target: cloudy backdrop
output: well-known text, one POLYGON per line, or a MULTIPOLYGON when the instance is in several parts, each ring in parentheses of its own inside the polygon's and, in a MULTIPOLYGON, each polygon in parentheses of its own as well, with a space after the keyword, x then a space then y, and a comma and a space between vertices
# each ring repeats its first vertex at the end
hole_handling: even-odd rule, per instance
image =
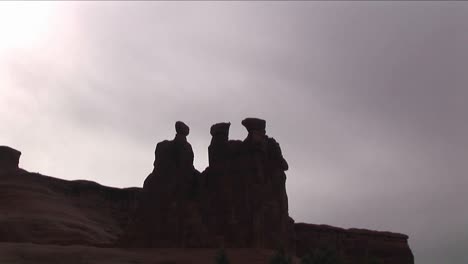
POLYGON ((410 235, 409 242, 417 264, 466 263, 468 243, 468 4, 461 2, 389 2, 138 2, 0 3, 0 143, 23 151, 20 165, 28 170, 66 179, 86 179, 117 187, 140 186, 152 168, 155 143, 174 136, 174 122, 181 119, 191 127, 189 138, 195 153, 195 165, 200 171, 206 167, 210 125, 221 121, 232 121, 230 138, 243 139, 247 133, 239 122, 247 116, 267 119, 267 133, 278 140, 290 165, 287 184, 291 214, 296 221, 401 232, 410 235))

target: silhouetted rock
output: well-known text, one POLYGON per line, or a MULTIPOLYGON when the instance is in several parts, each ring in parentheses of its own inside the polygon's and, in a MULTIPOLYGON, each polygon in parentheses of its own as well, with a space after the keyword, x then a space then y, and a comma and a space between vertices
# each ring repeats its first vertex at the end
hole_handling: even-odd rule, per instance
POLYGON ((184 136, 188 136, 189 134, 190 129, 189 128, 186 124, 181 121, 177 121, 175 124, 176 133, 184 136))
POLYGON ((229 135, 229 130, 231 123, 227 122, 228 123, 219 123, 212 125, 212 127, 210 129, 210 133, 213 137, 217 137, 223 139, 223 140, 227 140, 229 135))
POLYGON ((285 185, 288 166, 278 142, 266 134, 266 121, 258 118, 245 118, 242 123, 249 133, 244 140, 229 140, 230 123, 218 123, 210 127, 211 142, 208 148, 209 165, 201 174, 193 167, 194 153, 187 139, 190 128, 179 120, 175 125, 176 134, 173 140, 165 140, 157 144, 155 151, 154 168, 145 180, 142 188, 116 189, 85 181, 65 181, 28 172, 18 168, 20 152, 8 147, 0 147, 0 201, 0 242, 24 242, 58 244, 79 244, 127 247, 152 247, 177 248, 192 247, 260 248, 275 249, 282 248, 293 254, 301 256, 316 248, 335 248, 348 264, 357 264, 374 257, 386 264, 413 264, 414 260, 405 235, 356 229, 344 229, 327 226, 307 224, 295 224, 288 212, 288 198, 285 185))
POLYGON ((208 149, 209 161, 209 166, 213 167, 214 166, 218 166, 222 164, 228 157, 229 153, 228 148, 228 142, 230 123, 217 123, 212 126, 210 130, 210 134, 212 135, 211 143, 208 149))
POLYGON ((281 170, 286 171, 288 170, 289 166, 287 162, 284 158, 279 144, 274 138, 268 138, 268 143, 267 145, 268 149, 267 151, 269 155, 269 159, 273 166, 278 166, 281 170))
POLYGON ((144 182, 142 198, 135 220, 135 227, 130 229, 129 240, 133 246, 168 247, 197 246, 192 244, 191 240, 197 240, 196 234, 190 234, 204 230, 201 225, 197 225, 200 217, 193 197, 196 193, 198 172, 193 165, 194 156, 192 148, 186 137, 189 132, 189 127, 179 120, 176 124, 176 135, 173 141, 166 140, 157 144, 155 154, 154 169, 144 182))
POLYGON ((32 173, 19 169, 2 174, 0 178, 0 242, 30 243, 39 244, 86 245, 113 246, 123 234, 125 228, 134 212, 141 189, 137 188, 131 188, 121 189, 103 186, 96 183, 82 180, 76 181, 69 181, 41 175, 36 173, 32 173))
POLYGON ((207 206, 209 226, 215 229, 218 236, 222 238, 224 245, 228 247, 253 247, 277 249, 282 246, 290 251, 294 251, 294 234, 293 221, 288 214, 288 205, 285 184, 284 164, 277 164, 283 160, 279 146, 273 139, 266 136, 266 124, 265 120, 254 118, 248 118, 241 121, 248 131, 248 135, 245 141, 237 141, 231 140, 226 142, 227 138, 223 137, 221 142, 213 135, 212 143, 209 148, 216 149, 215 155, 210 151, 210 162, 216 159, 212 156, 222 155, 222 166, 213 166, 213 161, 204 173, 207 183, 203 192, 208 198, 204 204, 207 206))
POLYGON ((265 131, 266 127, 266 121, 262 119, 256 118, 246 118, 240 123, 247 129, 250 134, 250 132, 259 131, 265 131))
POLYGON ((249 117, 242 122, 249 130, 249 137, 245 141, 229 140, 230 123, 219 123, 212 126, 210 132, 212 139, 209 148, 209 166, 201 175, 193 168, 193 153, 190 145, 185 138, 178 138, 179 132, 173 141, 165 141, 158 143, 155 153, 154 170, 145 181, 141 203, 135 226, 139 227, 134 236, 135 245, 158 247, 207 247, 251 247, 276 249, 282 247, 294 251, 294 221, 289 217, 287 197, 285 186, 286 175, 283 173, 287 166, 278 143, 274 139, 267 137, 265 131, 266 121, 249 117))
POLYGON ((18 169, 19 161, 21 154, 21 152, 17 150, 7 146, 0 146, 0 171, 7 171, 14 170, 18 169))
POLYGON ((408 245, 408 235, 386 232, 382 232, 359 229, 346 229, 324 225, 318 225, 299 223, 295 224, 297 256, 301 257, 311 252, 316 249, 332 249, 337 252, 342 259, 348 264, 357 264, 366 263, 370 259, 375 259, 386 264, 410 264, 414 263, 414 257, 408 245))

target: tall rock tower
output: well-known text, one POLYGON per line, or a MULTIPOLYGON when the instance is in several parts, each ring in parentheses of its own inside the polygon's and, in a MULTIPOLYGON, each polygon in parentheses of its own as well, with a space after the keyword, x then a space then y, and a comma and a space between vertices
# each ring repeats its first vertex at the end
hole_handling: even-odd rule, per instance
POLYGON ((198 206, 195 195, 197 188, 196 182, 200 174, 193 166, 194 155, 190 143, 186 140, 189 133, 189 127, 179 120, 175 125, 176 135, 173 140, 166 140, 157 144, 155 154, 154 169, 145 180, 142 195, 134 220, 129 228, 130 233, 124 240, 129 239, 131 244, 136 246, 153 247, 189 247, 202 246, 201 241, 192 241, 189 239, 207 236, 204 234, 191 234, 189 230, 194 230, 195 233, 204 229, 198 210, 198 206), (199 219, 193 220, 194 216, 199 219), (192 227, 193 223, 197 226, 192 227))
POLYGON ((245 118, 241 124, 247 129, 248 135, 245 140, 229 140, 230 123, 219 123, 212 126, 210 131, 212 138, 209 148, 209 167, 201 174, 193 168, 193 151, 186 138, 190 129, 182 122, 176 122, 176 136, 174 140, 157 143, 155 154, 154 170, 144 182, 142 199, 134 221, 131 236, 135 245, 158 247, 250 247, 294 250, 294 222, 288 213, 288 201, 285 187, 287 163, 283 157, 278 142, 266 135, 266 120, 254 118, 245 118))
POLYGON ((209 166, 203 174, 205 184, 203 193, 206 199, 203 203, 209 225, 217 237, 221 237, 224 244, 229 247, 285 248, 293 250, 294 244, 294 221, 289 217, 287 196, 285 186, 286 177, 285 172, 288 168, 287 163, 283 157, 279 145, 274 139, 267 136, 265 131, 266 125, 265 120, 254 118, 247 118, 242 121, 248 132, 248 136, 244 141, 234 140, 228 140, 229 123, 221 123, 213 125, 211 129, 212 139, 209 149, 209 166))

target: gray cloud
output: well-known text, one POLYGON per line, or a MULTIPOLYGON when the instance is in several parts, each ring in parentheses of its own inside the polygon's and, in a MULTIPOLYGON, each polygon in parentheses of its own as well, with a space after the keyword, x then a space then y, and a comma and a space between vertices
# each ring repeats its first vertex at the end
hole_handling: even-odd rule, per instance
POLYGON ((206 166, 210 124, 222 121, 232 121, 231 138, 244 138, 246 133, 239 122, 246 116, 257 116, 267 119, 267 133, 278 140, 290 165, 287 185, 291 213, 296 221, 397 231, 409 234, 417 263, 454 263, 468 260, 464 253, 468 237, 467 187, 468 123, 465 116, 468 78, 463 70, 468 68, 468 6, 460 2, 380 2, 269 2, 179 3, 82 2, 60 4, 61 12, 44 46, 31 48, 29 52, 17 51, 0 65, 0 74, 10 77, 0 91, 1 140, 23 151, 22 165, 26 168, 68 179, 85 178, 113 186, 140 186, 151 169, 155 143, 174 136, 174 120, 185 120, 191 127, 190 141, 194 147, 196 167, 202 171, 206 166))

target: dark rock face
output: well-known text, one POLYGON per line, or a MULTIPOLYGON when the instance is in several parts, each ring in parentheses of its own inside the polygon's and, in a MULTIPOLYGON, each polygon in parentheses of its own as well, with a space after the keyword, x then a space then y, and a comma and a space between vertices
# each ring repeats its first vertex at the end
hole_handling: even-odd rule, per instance
POLYGON ((181 135, 184 136, 188 136, 190 131, 188 126, 184 123, 181 121, 177 121, 175 125, 176 133, 181 135))
POLYGON ((138 200, 141 190, 137 188, 120 189, 103 186, 93 182, 80 180, 76 181, 68 181, 41 175, 37 173, 31 173, 18 167, 21 152, 6 146, 0 146, 0 201, 0 242, 19 242, 43 244, 75 244, 108 246, 113 245, 123 235, 123 231, 134 214, 138 204, 138 200))
POLYGON ((175 140, 159 142, 156 147, 154 169, 145 181, 142 198, 135 222, 132 226, 138 227, 131 232, 130 246, 169 247, 209 247, 285 249, 291 253, 296 253, 301 256, 316 248, 335 248, 348 264, 361 263, 371 258, 382 260, 387 264, 410 264, 414 262, 412 254, 407 243, 407 236, 398 234, 351 229, 347 230, 333 227, 302 224, 294 224, 294 220, 288 215, 288 199, 285 188, 287 164, 277 141, 266 135, 266 121, 256 118, 248 118, 241 121, 249 133, 245 140, 229 140, 230 123, 220 123, 212 125, 210 132, 212 139, 208 149, 209 157, 209 166, 201 174, 193 168, 193 151, 186 138, 177 133, 175 140))
POLYGON ((266 121, 262 119, 256 118, 246 118, 240 123, 247 129, 249 133, 256 131, 261 131, 265 132, 266 126, 266 121))
POLYGON ((287 197, 285 186, 286 175, 284 166, 278 166, 278 159, 285 162, 278 145, 275 140, 265 135, 265 120, 249 118, 242 122, 249 132, 248 136, 244 141, 228 140, 229 123, 214 124, 211 129, 212 139, 209 149, 209 155, 210 165, 202 174, 204 185, 202 185, 202 206, 205 218, 210 228, 226 247, 247 247, 270 248, 276 249, 281 247, 294 251, 294 237, 293 220, 289 217, 287 197))
POLYGON ((176 138, 171 141, 164 141, 157 144, 155 155, 154 170, 145 181, 140 209, 136 217, 137 230, 133 231, 135 245, 159 247, 251 247, 276 249, 281 247, 294 251, 294 221, 289 217, 287 196, 285 186, 287 164, 283 157, 278 143, 272 138, 267 137, 265 131, 266 121, 260 119, 248 118, 242 122, 249 132, 245 141, 229 140, 230 123, 219 123, 212 126, 210 132, 212 139, 209 148, 209 167, 201 174, 193 168, 193 151, 186 138, 179 136, 181 131, 189 131, 189 129, 180 129, 182 123, 176 123, 176 138))
POLYGON ((175 126, 177 134, 174 139, 170 141, 166 140, 157 144, 155 152, 154 170, 147 178, 144 183, 142 197, 135 219, 134 227, 130 227, 130 232, 129 237, 125 239, 131 241, 131 245, 154 247, 170 247, 196 246, 198 245, 190 241, 198 237, 189 233, 201 231, 202 225, 193 219, 199 217, 196 205, 196 201, 192 200, 196 189, 196 183, 199 173, 193 166, 194 153, 191 146, 185 137, 189 134, 189 127, 182 122, 178 121, 175 126))
POLYGON ((230 123, 215 123, 210 130, 212 138, 208 149, 209 165, 201 174, 193 167, 194 155, 191 145, 187 140, 190 128, 179 120, 175 126, 176 134, 174 140, 166 140, 158 143, 155 152, 154 169, 145 180, 143 189, 135 188, 120 189, 107 187, 89 181, 67 181, 28 172, 18 168, 21 152, 8 147, 0 147, 0 242, 22 242, 48 244, 79 244, 115 247, 212 248, 258 248, 275 249, 282 248, 300 257, 317 248, 333 248, 345 260, 344 264, 360 264, 374 258, 386 264, 413 264, 414 259, 408 244, 408 235, 356 229, 345 229, 321 225, 295 224, 288 212, 288 199, 285 188, 287 164, 277 141, 266 134, 266 121, 258 118, 248 118, 241 121, 249 133, 244 140, 229 140, 230 123))
POLYGON ((14 170, 18 169, 19 161, 21 154, 21 152, 15 149, 11 148, 7 146, 0 146, 0 171, 7 171, 14 170))
POLYGON ((381 232, 359 229, 344 229, 330 226, 299 223, 295 224, 297 255, 300 257, 318 248, 325 248, 332 249, 337 252, 346 264, 353 264, 368 263, 367 260, 374 259, 386 264, 410 264, 414 263, 414 258, 407 241, 409 236, 401 234, 386 232, 381 232))
POLYGON ((123 234, 124 227, 128 225, 130 218, 134 213, 141 190, 140 188, 134 188, 120 189, 103 186, 93 182, 85 181, 68 181, 32 173, 20 169, 3 173, 0 179, 0 226, 0 242, 33 243, 37 244, 86 245, 113 246, 123 234))
POLYGON ((210 145, 208 148, 209 160, 209 166, 212 167, 220 166, 222 164, 228 159, 228 142, 230 123, 219 123, 213 125, 210 130, 212 137, 210 145))

